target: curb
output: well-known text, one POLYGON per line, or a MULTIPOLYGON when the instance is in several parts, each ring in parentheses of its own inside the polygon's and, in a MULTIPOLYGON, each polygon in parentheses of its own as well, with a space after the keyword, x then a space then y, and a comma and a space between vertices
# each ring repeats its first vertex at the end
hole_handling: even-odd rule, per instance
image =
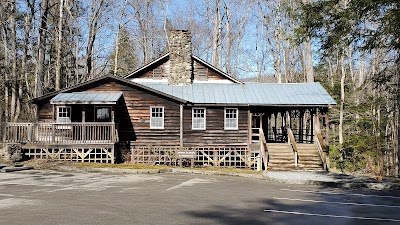
POLYGON ((19 167, 3 167, 0 169, 0 173, 4 173, 17 171, 28 170, 35 169, 31 166, 21 166, 19 167))
POLYGON ((219 171, 201 170, 195 170, 185 169, 173 168, 172 171, 172 173, 184 173, 193 174, 212 175, 216 175, 231 176, 242 177, 258 179, 265 179, 264 175, 260 174, 248 174, 244 173, 226 172, 219 171))
POLYGON ((400 184, 396 184, 385 182, 380 183, 376 182, 357 182, 335 181, 329 181, 307 180, 292 180, 280 179, 269 177, 266 175, 264 175, 265 179, 269 181, 274 182, 289 184, 310 185, 314 185, 319 186, 336 188, 359 189, 382 190, 392 190, 396 191, 400 190, 400 184))
POLYGON ((102 168, 88 167, 84 167, 64 166, 60 166, 59 165, 58 170, 67 171, 87 172, 101 172, 116 173, 120 173, 139 174, 152 174, 165 173, 172 172, 172 169, 129 169, 109 168, 102 168))
POLYGON ((85 167, 65 166, 59 166, 56 170, 64 171, 87 172, 100 172, 115 173, 138 174, 148 174, 171 173, 182 173, 191 174, 212 175, 216 175, 229 176, 250 178, 269 181, 273 182, 289 184, 306 185, 314 185, 318 186, 336 188, 359 189, 382 190, 389 190, 400 191, 400 184, 396 184, 387 182, 367 182, 331 181, 309 180, 298 180, 282 179, 270 177, 265 172, 262 174, 248 174, 244 173, 228 172, 205 170, 196 170, 176 168, 166 169, 130 169, 108 168, 85 167))

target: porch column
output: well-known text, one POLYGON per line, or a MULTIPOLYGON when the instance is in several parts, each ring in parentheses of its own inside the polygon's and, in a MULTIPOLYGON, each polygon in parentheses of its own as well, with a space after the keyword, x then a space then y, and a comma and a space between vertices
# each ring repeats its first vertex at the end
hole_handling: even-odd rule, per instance
POLYGON ((248 144, 249 146, 252 142, 252 114, 250 110, 250 107, 248 110, 248 144))
POLYGON ((310 112, 310 118, 311 126, 310 124, 311 134, 311 143, 314 143, 314 118, 315 112, 314 114, 315 110, 314 112, 315 109, 311 109, 310 112))
POLYGON ((82 105, 82 120, 81 133, 82 141, 85 142, 86 138, 86 134, 85 123, 84 125, 85 121, 85 105, 82 105))
POLYGON ((115 123, 115 107, 113 104, 111 107, 111 122, 115 123))
MULTIPOLYGON (((55 119, 55 106, 56 105, 52 104, 52 121, 55 122, 56 122, 55 119)), ((37 110, 37 123, 39 120, 39 110, 37 110)))
POLYGON ((183 123, 184 119, 183 116, 184 111, 183 106, 184 105, 180 104, 180 146, 183 147, 183 123))
POLYGON ((304 109, 300 110, 300 122, 299 137, 299 143, 303 143, 304 138, 303 133, 304 135, 303 131, 304 125, 304 109))
POLYGON ((82 123, 86 122, 85 121, 85 105, 82 105, 82 123))

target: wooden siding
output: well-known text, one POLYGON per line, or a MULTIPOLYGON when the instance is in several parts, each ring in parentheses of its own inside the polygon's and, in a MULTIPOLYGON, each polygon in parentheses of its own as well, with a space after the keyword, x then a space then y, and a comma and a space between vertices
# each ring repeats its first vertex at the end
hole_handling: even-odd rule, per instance
MULTIPOLYGON (((74 92, 122 92, 123 95, 115 107, 115 122, 117 126, 119 138, 121 145, 128 147, 132 145, 141 146, 153 145, 162 146, 180 146, 180 103, 157 94, 152 93, 144 89, 127 86, 121 82, 115 81, 105 83, 97 82, 75 89, 74 92), (164 129, 150 129, 150 106, 164 106, 164 129)), ((183 112, 184 116, 183 121, 183 146, 203 146, 207 145, 220 146, 244 144, 248 141, 247 107, 239 108, 239 130, 224 130, 224 107, 206 107, 206 130, 192 130, 192 107, 185 106, 183 112)), ((48 103, 39 106, 39 122, 51 122, 52 114, 52 106, 48 103)), ((72 108, 72 118, 73 122, 80 122, 82 118, 81 114, 82 106, 75 104, 72 108)), ((93 121, 94 114, 93 105, 85 105, 86 122, 93 121)))
POLYGON ((142 145, 159 145, 174 146, 179 145, 180 136, 179 123, 179 103, 173 102, 171 101, 143 90, 136 89, 120 84, 111 81, 110 83, 102 84, 95 87, 91 87, 81 91, 90 92, 103 92, 108 91, 123 92, 123 96, 116 107, 115 118, 115 122, 118 124, 119 136, 120 141, 124 143, 133 142, 129 144, 142 145), (150 106, 164 106, 164 129, 150 129, 150 106))
POLYGON ((53 122, 53 106, 48 102, 43 104, 38 105, 38 122, 53 122))
MULTIPOLYGON (((170 63, 169 58, 167 58, 149 67, 144 70, 139 72, 129 79, 137 78, 156 79, 168 79, 170 68, 170 63)), ((228 80, 227 78, 200 62, 199 62, 195 60, 193 62, 193 72, 194 80, 204 81, 211 80, 228 80)))
POLYGON ((167 79, 168 77, 169 71, 170 69, 169 64, 169 60, 165 59, 166 60, 161 61, 146 69, 140 72, 133 77, 131 78, 141 78, 160 79, 167 79))
POLYGON ((212 69, 201 63, 196 61, 194 61, 194 80, 204 81, 205 80, 228 80, 227 78, 218 73, 212 69), (207 75, 205 77, 204 75, 205 71, 207 75))
POLYGON ((243 108, 239 108, 238 130, 224 130, 224 107, 206 107, 206 130, 192 130, 192 107, 184 107, 184 134, 183 138, 184 146, 190 146, 213 145, 231 145, 247 143, 248 139, 248 130, 247 119, 248 121, 247 109, 243 108))

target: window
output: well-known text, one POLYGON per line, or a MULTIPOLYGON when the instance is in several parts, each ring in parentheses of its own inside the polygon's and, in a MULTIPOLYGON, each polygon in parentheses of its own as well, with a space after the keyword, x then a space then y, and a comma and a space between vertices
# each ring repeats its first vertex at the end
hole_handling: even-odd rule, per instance
POLYGON ((153 69, 153 79, 162 79, 163 71, 161 68, 157 68, 153 69))
POLYGON ((192 111, 192 129, 195 130, 205 130, 206 128, 206 112, 205 108, 193 108, 192 111))
POLYGON ((151 110, 150 115, 150 128, 153 129, 163 129, 164 127, 164 107, 150 107, 151 110))
POLYGON ((224 126, 226 130, 234 130, 238 129, 238 109, 234 108, 225 108, 224 126))
POLYGON ((98 122, 111 122, 111 107, 99 107, 95 106, 95 121, 98 122))
POLYGON ((57 122, 60 123, 70 123, 71 121, 71 107, 63 106, 58 106, 57 109, 57 122))

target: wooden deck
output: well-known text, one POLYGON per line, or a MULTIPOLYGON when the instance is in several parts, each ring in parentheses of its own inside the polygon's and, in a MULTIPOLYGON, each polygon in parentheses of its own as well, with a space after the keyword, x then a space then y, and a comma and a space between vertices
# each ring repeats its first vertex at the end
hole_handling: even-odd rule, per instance
POLYGON ((4 143, 19 143, 29 145, 36 145, 40 146, 47 145, 62 145, 97 144, 101 145, 108 144, 114 144, 119 141, 115 123, 7 123, 5 128, 4 143))

